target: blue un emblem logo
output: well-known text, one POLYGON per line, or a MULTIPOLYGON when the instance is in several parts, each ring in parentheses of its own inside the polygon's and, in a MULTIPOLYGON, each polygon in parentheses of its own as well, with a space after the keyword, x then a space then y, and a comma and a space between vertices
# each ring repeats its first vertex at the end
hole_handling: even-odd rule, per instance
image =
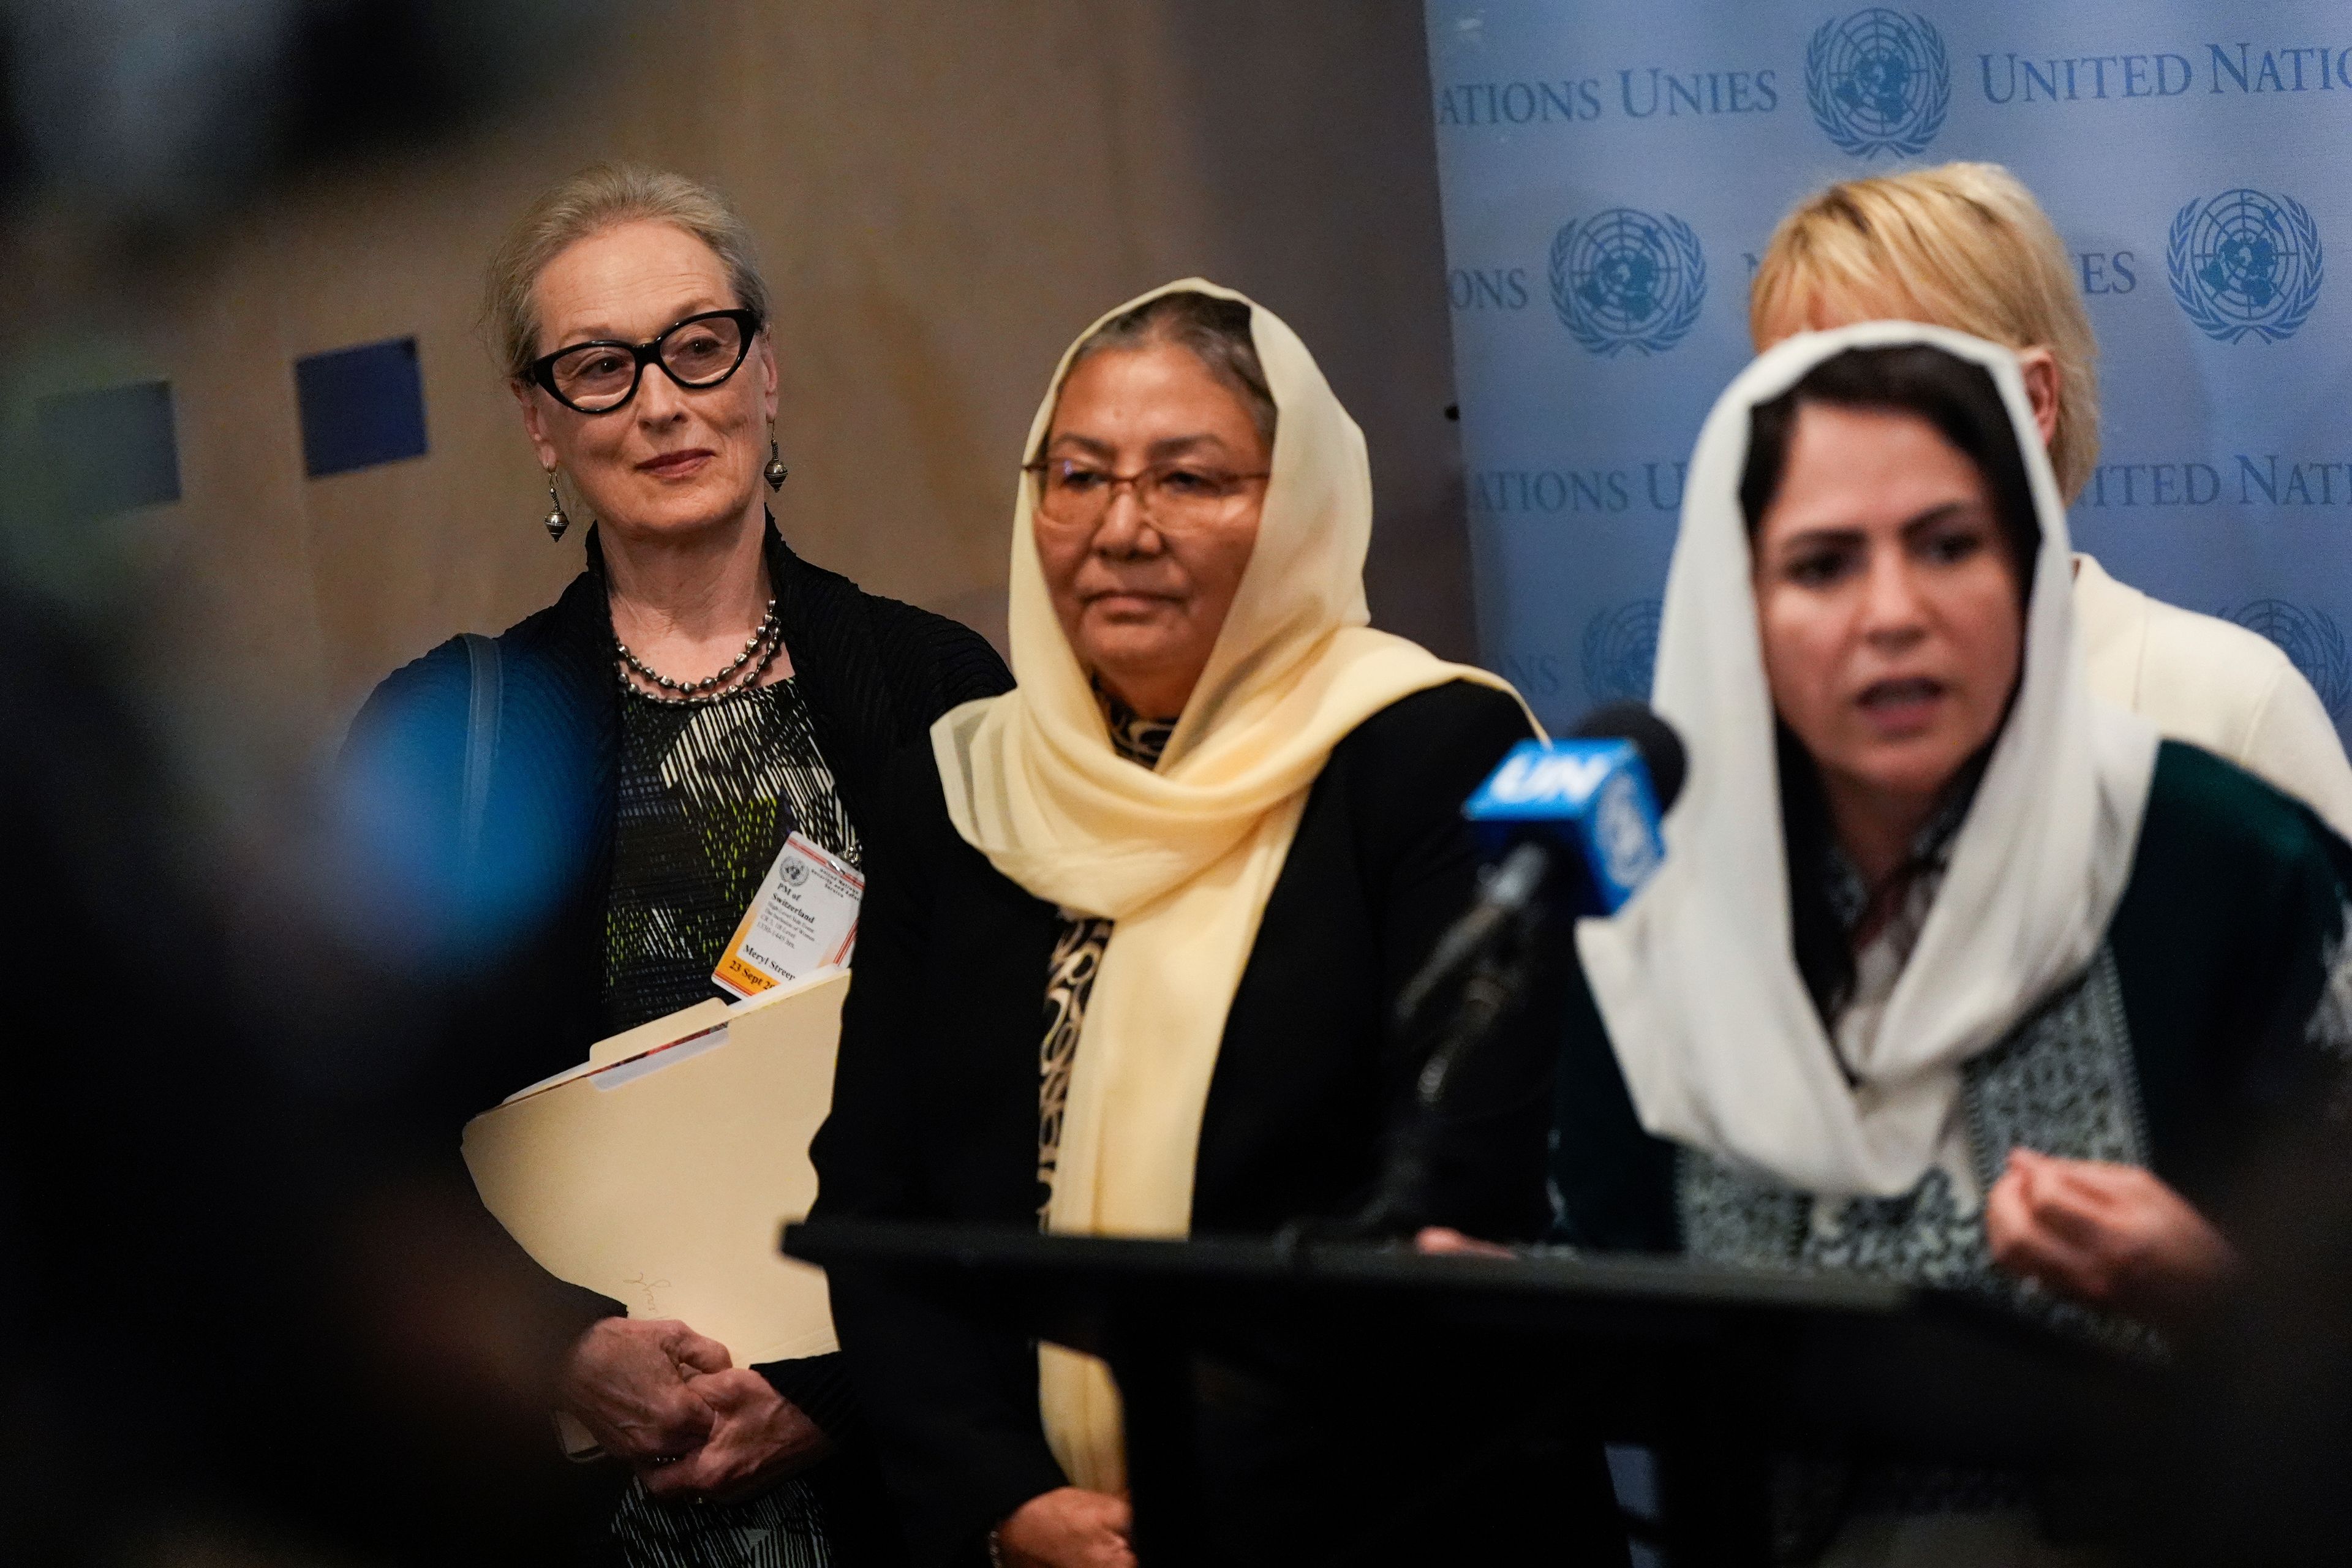
POLYGON ((1651 597, 1599 612, 1588 622, 1581 646, 1582 671, 1589 698, 1596 703, 1622 700, 1646 700, 1652 688, 1662 615, 1662 600, 1651 597))
POLYGON ((2253 334, 2267 342, 2284 341, 2303 324, 2316 302, 2323 278, 2323 254, 2318 232, 2308 210, 2293 199, 2242 187, 2183 206, 2171 225, 2168 245, 2169 281, 2176 299, 2191 321, 2215 341, 2235 343, 2253 334))
POLYGON ((1552 300, 1564 326, 1588 352, 1612 357, 1630 348, 1647 353, 1664 352, 1677 343, 1697 321, 1706 290, 1706 267, 1698 237, 1688 225, 1672 215, 1654 216, 1627 208, 1612 208, 1560 228, 1550 251, 1549 277, 1552 300))
POLYGON ((1862 158, 1885 153, 1903 157, 1923 153, 1943 124, 1950 102, 1950 73, 1945 47, 1937 29, 1923 16, 1876 6, 1826 22, 1811 37, 1806 61, 1807 101, 1818 123, 1837 147, 1862 158))
POLYGON ((2345 641, 2333 618, 2322 611, 2274 597, 2252 601, 2228 614, 2226 618, 2263 636, 2276 645, 2311 684, 2331 717, 2340 719, 2352 700, 2352 657, 2348 657, 2345 641))

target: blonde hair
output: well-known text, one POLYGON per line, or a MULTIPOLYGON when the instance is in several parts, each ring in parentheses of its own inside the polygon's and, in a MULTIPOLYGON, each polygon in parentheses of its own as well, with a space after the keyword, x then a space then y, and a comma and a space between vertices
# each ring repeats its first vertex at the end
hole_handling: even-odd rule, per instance
POLYGON ((768 299, 750 227, 718 190, 680 174, 632 163, 599 163, 575 174, 542 194, 511 230, 488 264, 484 311, 486 331, 504 374, 520 382, 538 353, 534 288, 539 276, 556 257, 574 244, 623 224, 638 221, 667 222, 707 244, 722 263, 740 306, 767 321, 768 299))
POLYGON ((1810 321, 1823 305, 1852 320, 1890 316, 1953 328, 2016 349, 2041 347, 2051 351, 2058 370, 2057 418, 2049 453, 2061 489, 2071 503, 2095 468, 2099 443, 2096 345, 2076 280, 2073 258, 2030 191, 2005 168, 1992 163, 1956 162, 1924 170, 1835 183, 1792 209, 1773 233, 1751 284, 1749 327, 1757 343, 1810 321))

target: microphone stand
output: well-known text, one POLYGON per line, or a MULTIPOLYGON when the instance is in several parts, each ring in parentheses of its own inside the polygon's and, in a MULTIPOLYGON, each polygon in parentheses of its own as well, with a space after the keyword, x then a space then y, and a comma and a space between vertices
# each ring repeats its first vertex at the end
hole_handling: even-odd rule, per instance
MULTIPOLYGON (((1402 1126, 1393 1132, 1380 1180, 1369 1200, 1352 1216, 1293 1220, 1276 1235, 1276 1246, 1301 1262, 1301 1249, 1313 1242, 1384 1240, 1410 1236, 1423 1221, 1423 1208, 1451 1087, 1460 1068, 1522 1001, 1531 981, 1538 947, 1535 940, 1548 914, 1542 900, 1529 899, 1485 934, 1453 999, 1452 1007, 1416 1081, 1413 1107, 1402 1126)), ((1393 1025, 1399 1032, 1411 1028, 1433 999, 1425 992, 1401 998, 1393 1025)))

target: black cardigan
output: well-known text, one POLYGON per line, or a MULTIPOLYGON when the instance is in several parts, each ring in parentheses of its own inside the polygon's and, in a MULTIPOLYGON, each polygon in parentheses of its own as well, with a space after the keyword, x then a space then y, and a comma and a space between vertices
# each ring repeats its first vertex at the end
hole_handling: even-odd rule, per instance
MULTIPOLYGON (((455 637, 382 681, 353 723, 344 754, 345 790, 364 829, 365 883, 412 960, 400 1026, 412 1047, 388 1098, 422 1145, 454 1157, 462 1123, 518 1089, 577 1063, 608 1029, 602 1005, 604 921, 614 831, 620 709, 600 546, 590 532, 589 566, 554 604, 500 634, 503 703, 482 837, 486 872, 470 878, 458 851, 461 783, 471 687, 469 656, 455 637)), ((921 738, 947 709, 1009 689, 1010 674, 986 641, 961 624, 884 597, 797 558, 770 524, 766 560, 794 677, 845 808, 863 836, 870 832, 886 759, 921 738)), ((850 1416, 836 1357, 759 1368, 826 1429, 838 1432, 850 1416)), ((619 1305, 578 1294, 558 1316, 573 1321, 619 1312, 619 1305)))
MULTIPOLYGON (((409 940, 423 966, 452 982, 451 1055, 415 1077, 415 1091, 450 1129, 520 1087, 575 1064, 606 1030, 602 1004, 604 926, 614 831, 620 709, 599 544, 590 532, 589 564, 556 602, 499 636, 505 694, 483 835, 489 885, 467 885, 458 857, 461 780, 471 685, 466 647, 454 637, 383 680, 352 723, 342 765, 373 841, 365 847, 375 893, 420 923, 409 940)), ((770 527, 766 559, 795 679, 845 808, 864 835, 886 761, 954 705, 1009 689, 1011 677, 989 644, 963 625, 863 591, 849 580, 801 561, 770 527)))
MULTIPOLYGON (((1459 807, 1479 780, 1529 728, 1517 702, 1494 689, 1458 682, 1408 697, 1368 720, 1334 749, 1312 790, 1228 1016, 1201 1131, 1192 1221, 1194 1233, 1268 1234, 1296 1216, 1348 1214, 1370 1193, 1387 1131, 1409 1102, 1429 1038, 1394 1038, 1386 1018, 1402 983, 1472 894, 1478 857, 1459 807)), ((833 1112, 815 1142, 820 1215, 938 1218, 1018 1226, 1035 1223, 1040 1045, 1050 955, 1062 922, 1056 910, 1005 879, 953 831, 928 748, 900 759, 886 818, 895 835, 866 845, 874 875, 844 1027, 833 1112)), ((834 1269, 834 1310, 867 1429, 877 1444, 919 1563, 969 1559, 992 1527, 1028 1499, 1066 1483, 1042 1433, 1032 1347, 861 1270, 834 1269)), ((1553 999, 1540 996, 1499 1033, 1464 1079, 1430 1208, 1432 1219, 1498 1238, 1536 1235, 1547 1221, 1543 1171, 1553 999)))

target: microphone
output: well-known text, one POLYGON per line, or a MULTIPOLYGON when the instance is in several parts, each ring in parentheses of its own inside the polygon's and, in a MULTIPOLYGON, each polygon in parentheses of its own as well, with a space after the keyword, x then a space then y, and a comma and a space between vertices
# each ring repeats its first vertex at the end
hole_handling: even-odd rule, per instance
POLYGON ((1393 1025, 1401 1033, 1413 1026, 1442 994, 1453 996, 1444 1022, 1415 1082, 1415 1114, 1393 1131, 1380 1178, 1360 1210, 1342 1220, 1297 1219, 1277 1233, 1277 1246, 1297 1262, 1310 1241, 1378 1239, 1422 1226, 1452 1076, 1519 1002, 1537 960, 1535 934, 1555 904, 1582 914, 1612 914, 1633 896, 1664 860, 1660 819, 1685 783, 1688 758, 1677 734, 1644 704, 1619 701, 1591 711, 1563 740, 1521 742, 1509 752, 1463 807, 1491 861, 1473 905, 1447 929, 1398 999, 1393 1025))
POLYGON ((1435 997, 1507 934, 1525 926, 1548 905, 1560 905, 1577 916, 1614 914, 1654 873, 1665 853, 1659 820, 1678 796, 1687 775, 1687 754, 1677 734, 1645 705, 1623 700, 1593 710, 1561 740, 1516 745, 1463 807, 1491 861, 1473 905, 1448 928, 1398 998, 1397 1023, 1409 1026, 1435 997))

